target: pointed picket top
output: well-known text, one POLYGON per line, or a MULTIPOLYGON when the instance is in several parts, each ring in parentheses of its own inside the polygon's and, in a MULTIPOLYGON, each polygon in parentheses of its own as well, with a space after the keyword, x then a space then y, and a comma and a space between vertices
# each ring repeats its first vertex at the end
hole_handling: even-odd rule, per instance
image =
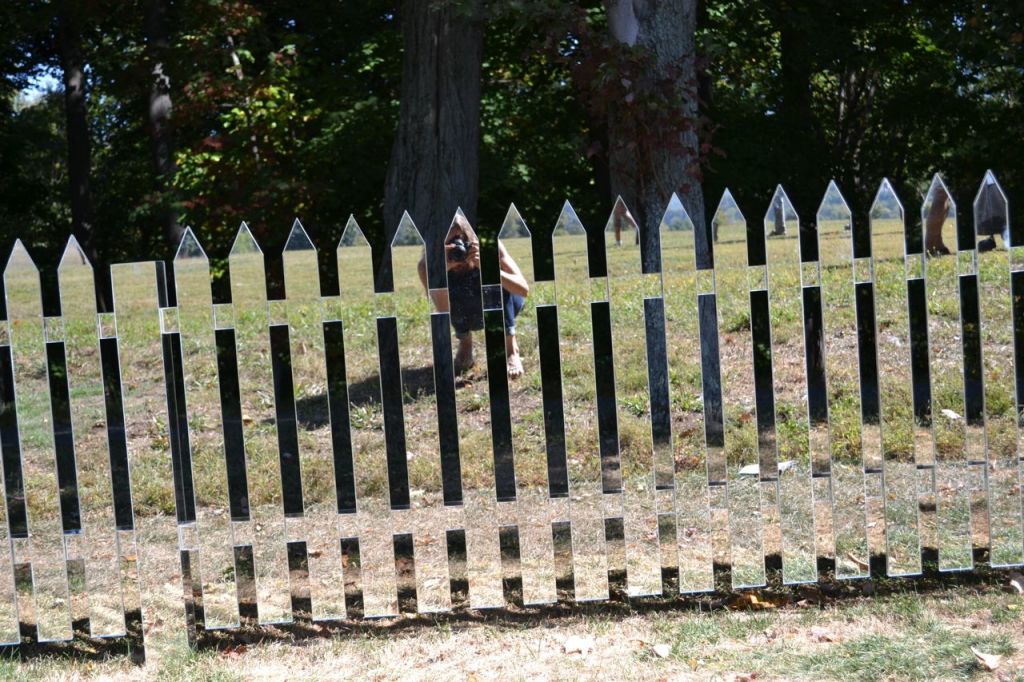
POLYGON ((816 219, 819 224, 828 221, 844 221, 848 224, 852 218, 852 212, 834 179, 830 181, 816 213, 816 219))
POLYGON ((8 320, 36 318, 42 316, 41 289, 39 271, 27 249, 19 238, 15 243, 6 264, 3 275, 6 295, 8 320))
POLYGON ((610 278, 621 278, 642 274, 642 265, 639 247, 639 228, 633 216, 620 195, 616 200, 604 229, 607 259, 607 273, 610 278), (618 254, 613 257, 611 249, 617 249, 618 254))
POLYGON ((424 246, 425 242, 421 234, 407 211, 404 211, 395 234, 391 242, 391 247, 402 246, 424 246))
MULTIPOLYGON (((1002 234, 1004 239, 1009 236, 1009 213, 1007 197, 992 171, 987 169, 973 203, 974 222, 976 234, 980 237, 991 237, 997 234, 1002 234)), ((1004 244, 1007 248, 1010 244, 1004 244)))
POLYGON ((507 212, 498 235, 499 239, 503 240, 517 238, 531 238, 531 232, 514 203, 511 203, 507 212))
POLYGON ((337 246, 338 248, 349 247, 363 247, 370 248, 370 245, 364 234, 353 215, 350 215, 337 246))
POLYGON ((372 259, 372 248, 354 217, 350 215, 339 241, 337 249, 337 263, 339 287, 342 300, 349 304, 362 304, 362 308, 346 305, 343 309, 343 318, 371 308, 374 295, 374 281, 372 259))
POLYGON ((257 253, 262 254, 262 250, 255 239, 246 223, 242 222, 229 253, 229 258, 257 253))
POLYGON ((927 254, 936 255, 955 253, 957 249, 957 210, 955 202, 939 173, 935 173, 933 177, 921 206, 921 233, 922 243, 927 254), (950 231, 944 234, 943 229, 948 221, 952 223, 950 231))
POLYGON ((202 260, 209 260, 198 239, 190 227, 185 230, 179 244, 174 260, 175 262, 195 259, 202 260))
POLYGON ((38 270, 29 252, 21 240, 17 239, 14 244, 5 266, 4 273, 5 278, 9 273, 14 274, 21 274, 30 271, 38 274, 38 270))
POLYGON ((73 234, 69 238, 61 257, 58 267, 58 273, 72 267, 88 267, 91 271, 92 265, 76 238, 73 234))
POLYGON ((956 220, 957 209, 955 201, 951 193, 941 177, 940 173, 935 173, 930 184, 921 208, 922 222, 926 219, 932 205, 935 200, 941 199, 943 195, 948 203, 948 216, 952 219, 956 220))
POLYGON ((620 233, 624 233, 630 230, 634 231, 638 231, 638 227, 635 220, 621 196, 617 196, 611 215, 606 223, 605 230, 606 234, 615 232, 615 222, 617 217, 621 219, 621 226, 620 233))
POLYGON ((816 235, 818 243, 818 259, 821 264, 827 266, 848 266, 852 265, 853 249, 852 212, 835 181, 831 179, 816 213, 816 235))
POLYGON ((299 220, 295 219, 283 250, 285 252, 304 251, 309 250, 316 251, 315 246, 299 220))
POLYGON ((572 206, 567 199, 564 203, 558 219, 552 231, 552 237, 570 235, 585 235, 586 231, 572 206))
POLYGON ((452 219, 445 237, 444 241, 446 244, 461 233, 457 233, 457 227, 460 223, 460 219, 468 225, 471 230, 475 233, 475 230, 469 222, 461 208, 457 208, 455 214, 452 219))
POLYGON ((869 215, 872 220, 903 220, 904 212, 903 206, 889 180, 885 177, 880 184, 880 185, 870 209, 869 215))
POLYGON ((799 219, 798 214, 781 184, 776 187, 764 217, 766 234, 783 234, 787 233, 791 224, 798 224, 799 219))
POLYGON ((730 190, 726 188, 717 206, 712 219, 713 224, 717 225, 741 223, 745 224, 746 220, 741 211, 730 190))
POLYGON ((661 232, 688 231, 693 231, 694 227, 693 223, 685 208, 676 193, 672 193, 665 211, 661 220, 659 228, 661 232))

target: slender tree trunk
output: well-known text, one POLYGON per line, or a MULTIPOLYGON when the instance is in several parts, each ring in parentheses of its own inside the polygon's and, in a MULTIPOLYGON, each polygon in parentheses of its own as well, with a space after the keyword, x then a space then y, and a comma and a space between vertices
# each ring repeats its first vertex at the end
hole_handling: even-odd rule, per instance
POLYGON ((160 197, 159 216, 166 241, 170 249, 177 247, 185 231, 179 223, 173 200, 173 181, 176 169, 173 134, 170 121, 172 109, 171 87, 170 78, 165 69, 165 62, 170 46, 168 27, 168 0, 148 0, 146 7, 145 28, 147 43, 146 50, 148 59, 152 67, 148 114, 150 141, 156 179, 160 197))
POLYGON ((615 102, 609 117, 609 158, 612 193, 622 197, 630 208, 640 229, 645 272, 661 267, 656 258, 660 221, 672 193, 677 193, 698 230, 705 230, 705 213, 699 164, 699 143, 694 125, 698 116, 698 108, 695 40, 697 0, 606 0, 610 31, 615 39, 645 52, 652 58, 651 70, 643 77, 671 83, 676 90, 667 98, 682 101, 679 120, 671 130, 652 133, 635 112, 632 116, 624 115, 624 106, 615 102))
POLYGON ((98 264, 94 210, 90 187, 91 149, 87 115, 85 63, 81 42, 81 23, 73 3, 65 3, 57 20, 56 46, 62 69, 68 150, 68 168, 72 224, 72 233, 94 264, 98 264))
MULTIPOLYGON (((445 285, 442 241, 457 208, 461 207, 471 224, 475 224, 478 195, 481 68, 484 27, 481 18, 482 0, 403 0, 400 10, 404 50, 399 121, 387 174, 383 215, 386 235, 393 235, 404 211, 408 211, 427 242, 430 283, 431 288, 445 285)), ((386 259, 380 284, 390 286, 390 270, 386 259)))

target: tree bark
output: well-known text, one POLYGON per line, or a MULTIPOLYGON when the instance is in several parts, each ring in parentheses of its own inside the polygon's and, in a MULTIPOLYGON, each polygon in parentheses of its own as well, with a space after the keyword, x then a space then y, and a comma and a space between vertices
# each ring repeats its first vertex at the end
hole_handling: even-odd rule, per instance
POLYGON ((57 19, 56 36, 56 47, 62 70, 68 149, 68 169, 72 223, 72 233, 94 265, 98 265, 94 209, 90 185, 91 159, 91 147, 87 115, 85 63, 81 41, 81 25, 78 10, 73 3, 65 3, 57 19))
POLYGON ((645 77, 668 83, 676 91, 666 94, 667 99, 681 102, 681 110, 677 111, 679 119, 667 133, 667 143, 663 133, 650 134, 651 127, 642 120, 643 113, 626 113, 628 102, 612 102, 609 118, 609 159, 612 194, 621 196, 631 210, 640 229, 645 272, 660 269, 657 249, 660 221, 672 193, 678 195, 698 230, 705 231, 705 213, 699 164, 699 143, 695 126, 698 114, 695 32, 698 0, 606 0, 610 32, 614 39, 649 56, 652 65, 645 77))
MULTIPOLYGON (((482 0, 403 0, 400 10, 404 49, 399 121, 387 173, 383 216, 386 236, 393 235, 404 211, 408 211, 424 237, 427 246, 430 287, 444 286, 445 272, 441 244, 457 209, 461 207, 471 224, 475 225, 478 193, 481 68, 484 27, 481 18, 482 0)), ((386 255, 381 282, 383 287, 390 287, 390 273, 386 255)))
POLYGON ((780 133, 780 178, 804 225, 812 224, 820 197, 820 189, 829 179, 828 160, 824 135, 813 114, 811 83, 813 72, 812 56, 808 47, 810 40, 804 25, 789 17, 785 10, 780 15, 780 58, 782 95, 779 114, 780 133))
POLYGON ((176 169, 173 132, 171 126, 172 103, 170 78, 165 69, 165 62, 170 46, 168 27, 169 0, 148 0, 145 13, 146 52, 148 60, 152 67, 148 111, 148 125, 157 188, 160 195, 159 218, 168 247, 172 249, 177 247, 184 233, 183 227, 179 224, 173 200, 173 181, 176 169))

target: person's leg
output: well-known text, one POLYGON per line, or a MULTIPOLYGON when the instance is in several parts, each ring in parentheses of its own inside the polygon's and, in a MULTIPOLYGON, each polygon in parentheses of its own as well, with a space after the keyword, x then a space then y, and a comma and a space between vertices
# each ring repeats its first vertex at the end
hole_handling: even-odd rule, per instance
POLYGON ((504 290, 502 290, 505 325, 505 339, 508 377, 514 379, 520 377, 524 372, 516 337, 516 328, 515 324, 516 318, 525 304, 525 300, 521 295, 511 294, 504 290))
POLYGON ((456 332, 456 337, 458 342, 456 354, 454 360, 454 368, 457 373, 461 373, 470 369, 474 365, 473 343, 472 334, 469 330, 462 332, 456 332))

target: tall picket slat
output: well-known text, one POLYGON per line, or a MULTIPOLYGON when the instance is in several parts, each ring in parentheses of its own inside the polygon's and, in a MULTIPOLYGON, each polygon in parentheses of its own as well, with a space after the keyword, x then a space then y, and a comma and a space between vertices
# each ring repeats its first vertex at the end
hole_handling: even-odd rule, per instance
POLYGON ((274 392, 274 378, 270 347, 264 256, 247 226, 242 224, 229 254, 229 262, 239 389, 241 402, 246 468, 249 498, 249 520, 236 525, 236 544, 251 545, 259 621, 263 623, 291 622, 290 574, 286 548, 286 531, 274 392))
POLYGON ((37 633, 40 641, 58 641, 70 639, 72 635, 69 590, 55 449, 39 273, 27 250, 19 240, 15 244, 4 272, 4 279, 13 363, 14 392, 21 455, 20 460, 25 503, 27 512, 37 633))

